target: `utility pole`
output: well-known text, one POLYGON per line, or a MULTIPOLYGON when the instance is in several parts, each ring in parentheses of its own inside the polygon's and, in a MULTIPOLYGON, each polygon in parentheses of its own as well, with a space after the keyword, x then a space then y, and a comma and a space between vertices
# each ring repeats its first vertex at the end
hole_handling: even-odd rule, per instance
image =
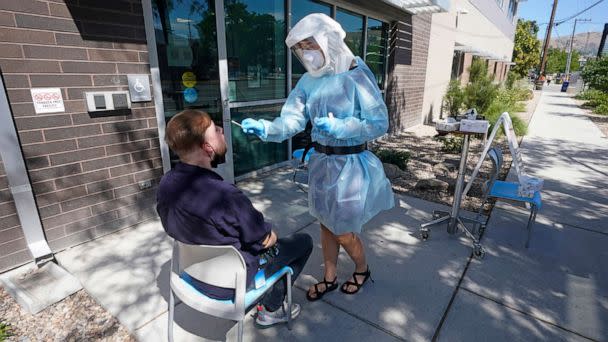
MULTIPOLYGON (((544 43, 539 74, 538 80, 540 80, 540 76, 544 74, 547 58, 547 52, 550 40, 555 14, 558 2, 558 0, 554 0, 549 24, 548 23, 547 31, 544 43)), ((542 89, 542 84, 537 81, 536 86, 537 90, 542 89)))
POLYGON ((571 58, 572 57, 573 45, 574 36, 577 22, 587 22, 592 20, 588 19, 575 19, 575 20, 569 46, 568 55, 566 66, 565 75, 566 75, 566 79, 569 80, 570 76, 571 58))
POLYGON ((608 23, 606 23, 604 27, 604 28, 597 55, 597 58, 601 58, 605 49, 605 46, 608 34, 608 23))
POLYGON ((587 51, 588 43, 590 35, 590 31, 588 31, 586 37, 585 43, 583 51, 586 53, 587 51))

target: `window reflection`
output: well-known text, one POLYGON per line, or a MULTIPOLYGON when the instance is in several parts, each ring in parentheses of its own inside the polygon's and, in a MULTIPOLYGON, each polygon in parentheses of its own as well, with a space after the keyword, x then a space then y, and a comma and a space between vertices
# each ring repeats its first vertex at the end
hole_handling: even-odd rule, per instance
POLYGON ((346 34, 345 42, 349 48, 350 48, 354 55, 359 56, 363 56, 363 16, 354 13, 343 9, 338 9, 336 13, 336 21, 340 23, 346 34))
MULTIPOLYGON (((309 0, 292 0, 291 5, 291 11, 292 15, 291 22, 292 27, 296 25, 301 19, 310 14, 315 13, 322 13, 331 16, 331 6, 321 2, 309 0)), ((296 86, 297 82, 306 71, 300 62, 296 58, 292 58, 292 87, 296 86)))
POLYGON ((286 72, 285 63, 286 59, 285 34, 285 24, 284 1, 280 0, 268 1, 242 0, 225 0, 226 19, 226 38, 228 61, 229 83, 229 100, 238 102, 282 98, 286 97, 286 72))
MULTIPOLYGON (((233 125, 232 135, 234 163, 234 171, 236 176, 259 169, 265 166, 272 165, 282 161, 287 160, 288 146, 287 142, 277 143, 267 143, 263 142, 255 135, 243 133, 241 129, 233 125)), ((239 122, 246 118, 263 119, 272 120, 279 115, 282 104, 276 105, 234 108, 231 111, 232 120, 239 122)))
MULTIPOLYGON (((193 0, 185 1, 163 0, 154 0, 152 3, 155 35, 156 39, 165 117, 167 121, 177 113, 187 108, 200 109, 208 112, 217 125, 222 125, 222 113, 220 105, 220 97, 215 16, 213 0, 193 0)), ((172 151, 170 157, 173 165, 178 158, 172 151)))
POLYGON ((460 51, 454 51, 452 64, 451 79, 451 80, 455 80, 460 79, 461 76, 463 72, 464 66, 464 52, 460 51))
POLYGON ((155 29, 163 94, 164 107, 169 117, 186 108, 200 108, 205 110, 221 122, 219 103, 219 75, 217 65, 217 46, 215 24, 214 1, 193 0, 186 3, 167 0, 157 0, 153 2, 155 29))
POLYGON ((388 35, 388 24, 382 22, 376 19, 368 18, 367 37, 367 43, 365 61, 375 76, 380 89, 384 89, 384 84, 386 68, 386 63, 388 35))

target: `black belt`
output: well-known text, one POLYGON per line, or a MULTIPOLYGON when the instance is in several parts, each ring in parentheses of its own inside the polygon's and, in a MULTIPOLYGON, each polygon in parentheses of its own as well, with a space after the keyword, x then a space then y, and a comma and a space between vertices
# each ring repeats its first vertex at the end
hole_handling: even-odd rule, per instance
POLYGON ((316 152, 322 153, 328 155, 342 155, 355 154, 360 153, 366 150, 366 144, 364 144, 353 146, 327 146, 323 145, 313 142, 313 146, 316 152))

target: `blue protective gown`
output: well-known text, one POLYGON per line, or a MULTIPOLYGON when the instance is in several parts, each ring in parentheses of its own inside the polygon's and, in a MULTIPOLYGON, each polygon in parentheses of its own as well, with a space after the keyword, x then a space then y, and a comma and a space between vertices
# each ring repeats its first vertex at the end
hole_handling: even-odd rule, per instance
MULTIPOLYGON (((306 72, 289 95, 279 117, 272 121, 260 120, 265 125, 265 135, 260 137, 263 141, 280 142, 304 130, 308 120, 312 120, 313 125, 311 137, 313 141, 326 146, 353 146, 363 144, 386 133, 388 128, 388 120, 387 109, 372 73, 360 58, 356 57, 357 67, 346 72, 318 77, 312 77, 306 72), (332 136, 314 126, 315 117, 327 117, 330 112, 337 118, 342 119, 340 127, 332 136)), ((382 163, 370 150, 358 154, 342 155, 327 155, 320 153, 314 153, 309 160, 309 203, 310 213, 335 234, 341 234, 361 231, 363 225, 381 211, 394 207, 394 197, 390 183, 385 175, 382 163)))

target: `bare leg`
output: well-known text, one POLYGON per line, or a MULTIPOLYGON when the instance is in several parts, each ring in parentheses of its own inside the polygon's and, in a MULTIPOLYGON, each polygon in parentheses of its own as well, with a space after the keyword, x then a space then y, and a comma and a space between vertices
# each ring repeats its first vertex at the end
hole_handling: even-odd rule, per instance
MULTIPOLYGON (((336 279, 337 271, 337 262, 340 246, 334 234, 327 228, 321 224, 321 241, 323 253, 325 269, 324 275, 325 279, 330 282, 336 279)), ((309 294, 312 298, 316 298, 315 287, 313 284, 309 289, 309 294)), ((322 283, 318 285, 318 289, 322 294, 326 289, 326 285, 322 283)))
MULTIPOLYGON (((355 272, 362 273, 367 271, 367 265, 364 247, 362 242, 358 235, 354 233, 348 233, 346 234, 335 236, 339 244, 344 247, 345 250, 354 262, 355 264, 355 272)), ((350 285, 345 289, 349 292, 353 292, 357 289, 354 285, 350 285)), ((365 277, 363 276, 357 275, 356 283, 361 283, 365 277)), ((355 280, 351 277, 350 281, 355 283, 355 280)))

